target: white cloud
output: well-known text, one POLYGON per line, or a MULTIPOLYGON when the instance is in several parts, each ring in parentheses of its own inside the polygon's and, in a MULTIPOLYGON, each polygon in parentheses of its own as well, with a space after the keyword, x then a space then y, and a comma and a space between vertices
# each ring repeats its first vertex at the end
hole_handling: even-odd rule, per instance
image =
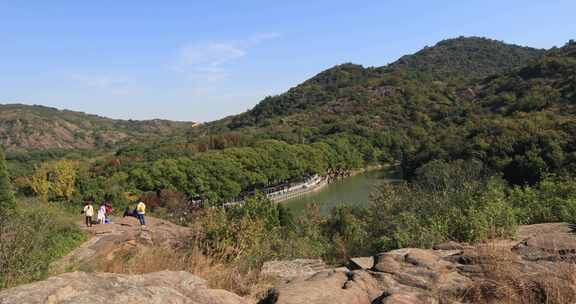
POLYGON ((228 76, 226 69, 227 65, 243 57, 247 56, 249 50, 265 41, 279 37, 279 33, 260 33, 244 39, 238 40, 188 44, 183 46, 178 49, 175 61, 171 66, 172 70, 187 74, 189 78, 197 82, 212 82, 224 79, 228 76))
POLYGON ((84 85, 89 87, 104 88, 116 87, 123 86, 129 83, 129 79, 123 77, 119 77, 106 75, 73 75, 72 78, 77 81, 84 85))
POLYGON ((190 45, 184 47, 180 49, 180 62, 182 65, 203 66, 207 66, 211 67, 220 66, 226 63, 246 55, 245 50, 230 43, 209 43, 204 45, 200 44, 190 45))
POLYGON ((107 75, 85 74, 77 74, 70 77, 81 85, 88 88, 94 89, 107 90, 113 93, 120 94, 128 93, 128 89, 133 82, 132 80, 126 77, 107 75))

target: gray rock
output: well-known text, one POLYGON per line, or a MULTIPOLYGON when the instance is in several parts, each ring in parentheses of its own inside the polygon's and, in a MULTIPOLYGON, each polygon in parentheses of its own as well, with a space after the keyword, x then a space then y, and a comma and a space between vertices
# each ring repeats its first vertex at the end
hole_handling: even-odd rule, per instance
POLYGON ((404 293, 402 294, 394 294, 389 296, 382 299, 380 303, 385 304, 436 304, 440 302, 438 300, 428 295, 420 293, 404 293))
POLYGON ((92 273, 76 272, 63 274, 43 281, 17 287, 0 292, 0 304, 98 304, 103 303, 147 304, 166 303, 197 304, 245 304, 249 302, 238 295, 222 290, 209 289, 203 279, 186 272, 165 271, 141 275, 125 275, 106 273, 92 273))
POLYGON ((324 271, 307 278, 298 278, 286 284, 278 286, 264 299, 259 303, 296 304, 306 303, 309 304, 322 304, 326 303, 335 304, 370 304, 382 294, 376 281, 371 275, 364 271, 357 271, 347 274, 342 272, 328 271, 324 271))
POLYGON ((550 261, 563 260, 567 260, 576 261, 576 235, 569 233, 544 233, 546 234, 537 235, 529 238, 515 246, 513 249, 524 258, 531 261, 546 260, 550 261))
POLYGON ((434 250, 462 250, 465 248, 464 245, 461 244, 456 242, 450 241, 447 242, 435 245, 433 247, 434 250))
POLYGON ((271 261, 265 262, 261 270, 261 275, 284 281, 289 281, 298 278, 306 278, 322 271, 331 270, 321 259, 294 259, 296 260, 284 261, 271 261))
POLYGON ((348 263, 351 270, 368 269, 372 269, 374 266, 374 258, 372 257, 358 257, 356 258, 351 258, 348 263))

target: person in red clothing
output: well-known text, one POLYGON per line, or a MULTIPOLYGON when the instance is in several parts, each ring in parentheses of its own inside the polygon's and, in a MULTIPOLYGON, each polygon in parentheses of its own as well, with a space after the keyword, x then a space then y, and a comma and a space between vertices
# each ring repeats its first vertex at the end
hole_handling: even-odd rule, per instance
POLYGON ((107 201, 104 205, 105 205, 105 223, 110 223, 111 221, 111 217, 110 217, 113 211, 113 210, 111 202, 107 201))

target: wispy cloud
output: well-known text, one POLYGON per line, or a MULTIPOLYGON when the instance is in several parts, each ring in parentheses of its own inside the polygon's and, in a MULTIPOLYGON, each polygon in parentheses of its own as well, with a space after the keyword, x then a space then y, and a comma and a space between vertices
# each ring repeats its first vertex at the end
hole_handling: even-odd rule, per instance
POLYGON ((176 58, 171 66, 172 70, 185 73, 193 80, 198 81, 212 82, 224 79, 228 76, 226 69, 227 65, 247 55, 250 49, 266 41, 279 37, 279 33, 260 33, 242 40, 220 41, 188 44, 184 45, 178 49, 176 58))
POLYGON ((98 89, 107 90, 114 93, 126 93, 129 87, 133 82, 130 78, 119 76, 108 75, 86 74, 74 74, 71 78, 82 86, 93 89, 98 89))

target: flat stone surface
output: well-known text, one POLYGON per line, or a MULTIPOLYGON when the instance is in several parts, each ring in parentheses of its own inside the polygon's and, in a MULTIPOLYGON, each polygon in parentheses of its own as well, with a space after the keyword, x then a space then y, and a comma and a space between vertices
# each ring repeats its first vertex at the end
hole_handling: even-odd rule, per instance
POLYGON ((206 285, 204 280, 186 272, 164 271, 142 275, 125 275, 106 273, 92 273, 76 272, 64 274, 42 281, 17 287, 0 292, 0 304, 106 304, 110 303, 141 304, 173 303, 184 304, 249 304, 247 300, 232 293, 222 290, 209 289, 206 285))
POLYGON ((550 252, 560 252, 564 251, 575 252, 576 250, 576 235, 571 234, 555 233, 548 233, 532 237, 526 240, 526 246, 541 249, 550 252))
POLYGON ((381 295, 380 289, 378 288, 376 280, 366 272, 353 272, 349 274, 331 271, 327 271, 317 273, 310 277, 304 279, 300 278, 294 280, 286 284, 277 287, 267 296, 269 297, 259 303, 295 304, 366 304, 370 304, 381 295))
POLYGON ((539 235, 547 234, 552 233, 556 234, 561 233, 569 233, 573 232, 573 228, 570 224, 566 223, 542 223, 544 224, 523 225, 518 227, 517 233, 517 237, 522 240, 539 235))
POLYGON ((456 242, 450 241, 448 242, 447 242, 435 245, 433 247, 434 250, 462 250, 466 247, 464 245, 456 242))
POLYGON ((271 261, 265 262, 261 270, 261 274, 265 276, 277 279, 281 281, 288 281, 293 279, 302 277, 304 278, 309 277, 319 272, 330 270, 330 268, 320 259, 294 259, 296 260, 280 261, 271 261))
MULTIPOLYGON (((128 217, 114 217, 112 224, 107 224, 95 225, 91 228, 87 228, 79 222, 80 227, 90 235, 90 239, 63 258, 51 264, 50 267, 52 273, 57 274, 64 272, 71 268, 77 269, 87 265, 91 267, 95 267, 105 261, 109 261, 113 260, 114 256, 122 256, 131 251, 136 251, 142 248, 154 246, 159 246, 167 248, 178 246, 183 238, 191 232, 189 228, 176 225, 167 221, 150 217, 146 217, 147 227, 140 227, 136 218, 128 217)), ((100 270, 96 268, 93 270, 100 270)))

